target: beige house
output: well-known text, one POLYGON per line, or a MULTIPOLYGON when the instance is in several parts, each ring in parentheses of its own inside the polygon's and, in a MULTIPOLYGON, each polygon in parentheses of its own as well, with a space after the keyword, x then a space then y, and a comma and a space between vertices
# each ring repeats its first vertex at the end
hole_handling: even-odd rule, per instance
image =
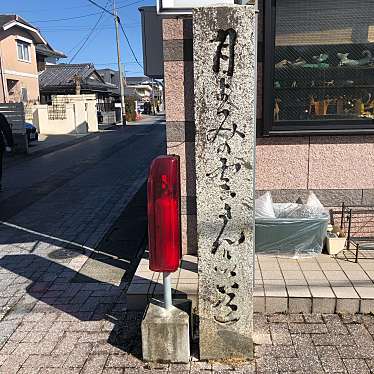
POLYGON ((17 15, 0 15, 0 102, 35 102, 39 101, 39 84, 38 73, 44 69, 46 64, 56 62, 57 58, 67 57, 62 53, 54 50, 43 37, 40 33, 38 29, 33 26, 17 15))

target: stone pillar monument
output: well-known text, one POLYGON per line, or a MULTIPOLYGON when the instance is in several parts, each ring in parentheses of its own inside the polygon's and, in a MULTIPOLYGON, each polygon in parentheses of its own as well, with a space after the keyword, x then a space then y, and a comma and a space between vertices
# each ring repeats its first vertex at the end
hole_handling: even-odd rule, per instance
POLYGON ((253 306, 252 299, 254 263, 254 212, 253 208, 255 151, 256 42, 255 27, 255 7, 234 5, 197 8, 193 11, 195 106, 196 134, 197 211, 199 267, 199 309, 200 331, 200 359, 251 358, 253 354, 252 331, 253 306))

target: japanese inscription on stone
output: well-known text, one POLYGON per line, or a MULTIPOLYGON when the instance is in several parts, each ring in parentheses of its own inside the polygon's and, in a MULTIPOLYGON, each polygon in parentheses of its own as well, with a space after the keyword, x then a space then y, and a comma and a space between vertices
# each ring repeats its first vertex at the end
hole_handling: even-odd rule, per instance
POLYGON ((252 296, 253 274, 253 205, 255 114, 255 65, 254 10, 252 6, 230 6, 224 7, 199 8, 194 11, 194 46, 196 146, 198 246, 199 256, 199 306, 200 328, 200 354, 202 358, 252 357, 252 296))

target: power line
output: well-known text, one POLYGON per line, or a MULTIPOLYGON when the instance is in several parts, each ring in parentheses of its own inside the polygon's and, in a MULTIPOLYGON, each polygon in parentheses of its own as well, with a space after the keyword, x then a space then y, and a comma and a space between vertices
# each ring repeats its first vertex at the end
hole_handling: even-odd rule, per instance
MULTIPOLYGON (((70 30, 75 31, 87 31, 91 29, 91 26, 87 26, 71 27, 67 25, 60 25, 62 26, 57 26, 55 27, 51 26, 43 27, 42 26, 41 31, 66 31, 70 30)), ((126 23, 126 28, 133 27, 138 27, 142 24, 135 22, 131 23, 126 23)), ((101 25, 101 29, 106 29, 113 28, 113 23, 107 24, 106 23, 101 25)))
POLYGON ((144 69, 140 62, 139 62, 135 53, 128 38, 126 33, 120 20, 120 18, 118 18, 119 24, 122 31, 124 35, 131 52, 137 64, 143 69, 144 69))
MULTIPOLYGON (((68 20, 81 18, 88 17, 95 15, 100 14, 100 16, 86 37, 85 37, 74 47, 69 51, 72 51, 78 47, 81 43, 80 47, 69 61, 70 64, 85 46, 90 38, 93 34, 101 21, 105 13, 107 13, 117 18, 119 24, 126 40, 130 50, 136 62, 127 62, 130 64, 136 64, 142 69, 144 68, 139 61, 129 40, 119 17, 113 13, 106 9, 110 0, 106 4, 104 8, 99 4, 92 0, 87 0, 92 4, 97 7, 101 9, 101 12, 93 13, 88 14, 74 17, 70 17, 52 20, 47 20, 33 21, 36 22, 47 22, 68 20)), ((143 2, 145 0, 138 0, 129 4, 118 7, 118 9, 130 6, 134 4, 143 2)), ((101 30, 105 28, 102 26, 101 30)))
MULTIPOLYGON (((59 29, 47 30, 43 30, 43 33, 47 34, 48 33, 53 33, 70 32, 75 33, 85 31, 89 31, 89 28, 85 28, 87 29, 59 29)), ((113 27, 100 27, 100 31, 114 30, 113 29, 113 27)), ((127 29, 137 29, 139 28, 139 24, 138 26, 127 26, 127 29)))
MULTIPOLYGON (((125 5, 117 6, 116 8, 117 10, 120 9, 128 7, 132 5, 144 2, 146 0, 137 0, 135 1, 134 1, 125 5)), ((88 1, 92 2, 89 0, 88 0, 88 1)))
POLYGON ((85 37, 81 39, 78 43, 74 45, 74 47, 70 49, 67 53, 67 55, 68 55, 73 52, 76 48, 78 48, 85 39, 85 37))
MULTIPOLYGON (((51 26, 47 27, 43 27, 42 26, 41 31, 65 31, 69 30, 76 31, 87 31, 91 29, 93 25, 76 27, 71 27, 67 25, 62 25, 64 26, 59 26, 55 27, 51 26)), ((104 29, 104 28, 108 28, 114 26, 111 24, 102 24, 101 28, 104 29)))
POLYGON ((76 45, 67 52, 68 56, 71 53, 82 44, 85 40, 87 36, 86 36, 81 39, 80 40, 76 45))
MULTIPOLYGON (((80 47, 69 61, 70 64, 84 47, 90 38, 101 21, 105 13, 103 9, 101 13, 101 14, 94 26, 91 29, 89 33, 80 47)), ((106 4, 106 6, 108 5, 110 0, 108 0, 106 4)))
MULTIPOLYGON (((47 30, 43 30, 44 33, 58 33, 65 32, 79 32, 90 31, 90 29, 86 28, 88 29, 65 29, 47 30)), ((103 27, 105 28, 100 28, 100 30, 109 30, 113 28, 108 27, 103 27)), ((83 40, 86 38, 84 37, 82 40, 83 40)))
MULTIPOLYGON (((117 62, 109 62, 105 63, 94 63, 95 67, 97 64, 97 66, 116 65, 119 63, 117 62)), ((125 61, 126 65, 133 64, 137 64, 137 62, 135 61, 125 61)))
POLYGON ((40 20, 35 20, 29 21, 33 23, 51 22, 56 22, 69 20, 85 18, 100 14, 102 14, 99 12, 94 12, 96 13, 91 13, 84 15, 79 16, 62 18, 58 19, 40 20))
POLYGON ((88 0, 89 2, 102 10, 102 11, 107 13, 113 16, 113 17, 117 17, 116 15, 109 11, 104 7, 102 7, 99 3, 98 5, 95 1, 91 0, 88 0))
POLYGON ((87 36, 84 40, 81 46, 75 53, 71 59, 70 59, 68 63, 70 64, 76 57, 81 51, 87 43, 90 37, 91 37, 95 30, 97 26, 101 19, 95 24, 95 25, 87 36))
MULTIPOLYGON (((84 15, 63 18, 57 19, 37 20, 32 20, 29 22, 34 23, 38 23, 57 22, 71 20, 80 19, 90 17, 95 15, 99 15, 102 13, 100 12, 94 12, 96 13, 91 13, 84 15)), ((138 0, 131 3, 118 7, 118 9, 120 9, 131 6, 132 5, 144 2, 146 0, 138 0)), ((101 8, 102 8, 99 4, 95 4, 98 6, 101 8)), ((106 12, 109 12, 113 17, 113 14, 108 11, 106 12)))
MULTIPOLYGON (((56 11, 65 10, 71 10, 75 9, 88 8, 92 6, 88 5, 81 5, 79 6, 68 7, 60 8, 56 9, 56 11)), ((35 11, 35 9, 27 9, 23 10, 15 10, 17 11, 12 10, 16 13, 34 13, 35 11)), ((50 12, 51 10, 51 8, 40 8, 38 7, 37 11, 40 12, 46 11, 50 12)))
MULTIPOLYGON (((85 8, 91 7, 88 5, 82 5, 81 6, 67 7, 55 9, 57 10, 55 11, 71 10, 85 8)), ((21 13, 35 13, 36 10, 34 9, 20 9, 13 11, 18 14, 21 13)), ((51 8, 41 8, 43 9, 38 8, 37 11, 40 12, 50 12, 51 10, 51 8)))

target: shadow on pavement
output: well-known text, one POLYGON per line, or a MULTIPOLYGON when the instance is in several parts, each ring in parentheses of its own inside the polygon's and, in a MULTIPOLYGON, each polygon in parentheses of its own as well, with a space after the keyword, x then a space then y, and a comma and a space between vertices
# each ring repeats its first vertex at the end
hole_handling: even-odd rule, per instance
POLYGON ((26 282, 25 294, 32 297, 27 297, 27 302, 18 302, 9 309, 4 317, 0 312, 0 321, 8 318, 18 318, 33 313, 58 310, 71 316, 80 321, 100 321, 105 320, 115 324, 108 340, 109 344, 135 356, 141 358, 141 342, 139 338, 142 313, 127 312, 126 291, 144 251, 147 238, 146 195, 145 183, 92 253, 78 244, 62 242, 54 239, 42 238, 38 235, 27 232, 20 232, 19 243, 37 241, 26 254, 24 250, 19 254, 5 254, 0 260, 0 273, 3 268, 18 276, 20 280, 19 290, 23 289, 26 282), (111 278, 108 272, 119 273, 118 284, 97 280, 111 278), (81 258, 84 262, 78 271, 69 268, 74 261, 81 258), (56 245, 56 249, 52 251, 47 246, 52 243, 56 245), (43 251, 43 245, 46 245, 47 251, 43 251), (107 265, 110 270, 103 271, 107 265))
MULTIPOLYGON (((110 181, 105 180, 105 167, 81 180, 89 187, 81 191, 71 188, 72 194, 66 199, 58 199, 67 192, 58 190, 73 179, 107 159, 117 152, 121 152, 122 162, 114 172, 127 168, 129 177, 128 187, 132 183, 129 176, 138 174, 137 156, 147 166, 153 158, 165 152, 164 132, 159 135, 157 131, 151 132, 138 126, 143 131, 110 147, 99 149, 98 154, 88 157, 69 170, 62 169, 49 176, 46 181, 39 181, 31 186, 30 195, 24 196, 25 191, 20 191, 0 201, 0 243, 2 250, 0 261, 0 281, 5 274, 15 280, 10 287, 17 288, 23 300, 12 303, 4 315, 0 306, 0 321, 11 319, 13 315, 24 316, 40 312, 63 312, 81 321, 109 321, 114 324, 108 343, 140 358, 141 354, 140 325, 143 313, 127 311, 126 291, 145 249, 147 228, 146 205, 146 184, 138 191, 98 245, 86 243, 90 236, 95 236, 94 227, 91 234, 86 231, 81 235, 79 228, 84 231, 89 221, 93 206, 80 206, 85 193, 89 193, 91 188, 118 189, 119 193, 110 198, 110 203, 120 195, 127 193, 110 181), (58 204, 54 207, 55 211, 34 209, 30 218, 19 213, 57 190, 58 204), (137 140, 143 138, 148 134, 147 146, 153 150, 145 156, 144 144, 137 140), (86 208, 88 218, 80 220, 75 218, 75 213, 86 208), (59 221, 67 223, 66 217, 71 220, 61 230, 59 221), (63 205, 66 200, 70 203, 67 207, 63 205), (107 280, 113 275, 113 282, 107 280), (47 223, 45 227, 39 227, 43 223, 47 223), (120 151, 126 149, 126 154, 120 151)), ((102 205, 104 210, 106 196, 102 195, 102 205)), ((100 213, 96 206, 95 214, 100 213)))
POLYGON ((13 307, 7 314, 25 315, 45 311, 46 305, 68 314, 81 321, 96 321, 107 320, 115 325, 108 339, 108 343, 136 357, 141 358, 140 326, 142 318, 142 313, 126 312, 126 291, 122 284, 118 287, 80 275, 80 280, 87 284, 77 283, 68 282, 77 275, 75 271, 55 262, 33 254, 25 255, 7 255, 0 259, 0 267, 32 281, 26 289, 27 294, 36 300, 35 301, 13 307))
MULTIPOLYGON (((31 230, 6 222, 2 222, 1 228, 6 228, 9 240, 6 235, 1 235, 0 243, 11 244, 15 251, 18 249, 27 256, 32 253, 41 255, 55 261, 67 264, 75 258, 83 255, 88 257, 86 262, 83 266, 82 271, 95 272, 105 270, 98 268, 100 264, 108 265, 108 269, 114 272, 118 269, 122 270, 125 279, 119 279, 117 283, 130 280, 135 270, 140 258, 139 257, 144 249, 144 244, 146 240, 147 230, 146 184, 143 185, 130 202, 99 243, 92 248, 81 244, 31 230), (17 242, 14 242, 14 237, 17 242)), ((79 283, 93 282, 97 279, 93 273, 93 280, 78 273, 72 280, 72 282, 79 283)))

